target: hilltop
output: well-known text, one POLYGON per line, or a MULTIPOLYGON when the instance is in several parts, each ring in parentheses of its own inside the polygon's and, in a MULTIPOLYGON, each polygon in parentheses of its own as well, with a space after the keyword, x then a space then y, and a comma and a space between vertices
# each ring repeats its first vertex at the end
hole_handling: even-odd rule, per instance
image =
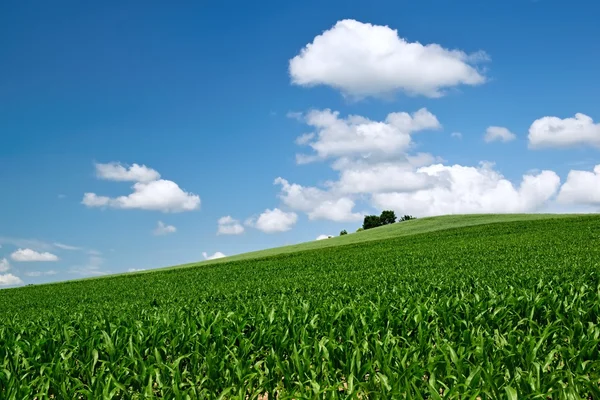
POLYGON ((311 241, 294 245, 272 248, 211 260, 190 263, 171 267, 176 268, 252 259, 310 250, 314 250, 363 242, 388 239, 437 231, 479 225, 518 221, 531 221, 547 219, 573 218, 581 215, 567 214, 469 214, 467 215, 451 215, 420 218, 379 227, 359 232, 351 232, 347 235, 341 236, 335 236, 329 239, 311 241))
POLYGON ((493 398, 584 398, 600 396, 600 327, 596 318, 600 313, 600 215, 553 215, 491 216, 425 218, 332 239, 257 252, 197 265, 0 291, 0 361, 0 398, 32 398, 41 392, 59 398, 253 398, 285 399, 294 398, 493 398))

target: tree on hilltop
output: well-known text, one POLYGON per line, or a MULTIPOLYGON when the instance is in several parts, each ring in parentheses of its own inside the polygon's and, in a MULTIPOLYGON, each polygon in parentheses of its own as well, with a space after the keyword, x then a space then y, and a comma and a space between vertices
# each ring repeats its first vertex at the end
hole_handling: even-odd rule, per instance
POLYGON ((384 210, 381 214, 379 218, 380 219, 381 225, 386 225, 395 223, 397 218, 394 211, 388 210, 384 210))
POLYGON ((368 215, 364 217, 363 228, 365 230, 381 226, 381 221, 379 216, 375 215, 368 215))

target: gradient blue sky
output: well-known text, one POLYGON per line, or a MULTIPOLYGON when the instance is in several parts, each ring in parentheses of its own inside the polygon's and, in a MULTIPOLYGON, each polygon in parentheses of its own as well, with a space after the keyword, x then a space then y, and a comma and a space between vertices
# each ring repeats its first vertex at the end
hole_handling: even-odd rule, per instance
MULTIPOLYGON (((2 2, 0 9, 0 197, 0 269, 5 286, 71 279, 98 274, 159 267, 200 260, 218 251, 227 255, 316 239, 317 235, 353 231, 362 223, 355 217, 327 217, 337 211, 318 212, 319 198, 299 207, 292 197, 279 198, 281 186, 273 183, 278 176, 305 188, 319 187, 327 201, 352 200, 354 213, 379 212, 385 205, 420 216, 457 212, 597 211, 600 200, 600 172, 591 172, 599 161, 600 128, 597 122, 569 123, 577 112, 600 120, 599 4, 589 1, 384 1, 335 1, 319 2, 180 2, 176 7, 164 2, 107 1, 103 2, 2 2), (399 158, 424 152, 433 158, 408 171, 432 164, 469 167, 487 189, 475 190, 463 182, 479 181, 450 174, 428 183, 425 192, 402 190, 399 196, 367 190, 349 195, 326 189, 325 182, 340 178, 332 164, 341 157, 327 157, 308 164, 297 164, 296 154, 312 152, 294 142, 302 134, 316 131, 300 113, 331 108, 341 119, 354 114, 379 122, 392 112, 414 113, 423 107, 437 117, 440 127, 432 132, 414 133, 412 147, 395 153, 399 158), (466 53, 486 52, 488 61, 462 60, 476 69, 484 81, 477 84, 449 84, 441 98, 405 90, 406 81, 391 63, 390 80, 401 82, 384 94, 356 95, 327 81, 342 73, 359 85, 374 78, 361 56, 337 71, 335 65, 318 77, 321 84, 293 85, 289 63, 304 47, 345 19, 387 28, 410 43, 432 44, 466 53), (134 181, 99 180, 95 164, 144 165, 202 200, 199 208, 183 212, 87 206, 81 202, 86 192, 112 197, 131 194, 134 181), (512 209, 492 204, 481 196, 501 197, 507 183, 519 188, 524 174, 536 174, 545 169, 560 177, 560 185, 545 174, 547 192, 541 199, 530 193, 536 186, 515 197, 512 209), (265 233, 256 218, 267 209, 277 208, 289 219, 281 232, 265 233), (217 235, 218 219, 226 215, 238 220, 245 232, 234 235, 217 235), (19 248, 56 255, 57 261, 20 261, 19 248), (483 140, 488 126, 504 127, 515 135, 513 140, 483 140), (543 146, 531 145, 530 129, 537 119, 543 146), (175 227, 177 231, 155 236, 158 221, 175 227), (564 189, 570 170, 577 170, 568 186, 564 189)), ((334 44, 322 44, 324 54, 352 55, 356 39, 334 44)), ((360 51, 369 52, 378 45, 378 35, 364 37, 360 51)), ((379 161, 407 167, 406 161, 387 158, 379 161)), ((302 65, 316 63, 317 54, 302 65)), ((345 155, 361 159, 357 151, 345 155)), ((424 65, 413 64, 417 74, 424 65)), ((400 51, 397 60, 409 57, 400 51)))

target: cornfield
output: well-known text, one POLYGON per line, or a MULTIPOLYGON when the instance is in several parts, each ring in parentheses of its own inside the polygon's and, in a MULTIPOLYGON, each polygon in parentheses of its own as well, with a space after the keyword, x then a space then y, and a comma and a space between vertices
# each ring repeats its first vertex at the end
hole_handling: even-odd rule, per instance
POLYGON ((468 227, 249 260, 0 291, 0 398, 5 399, 369 399, 565 399, 600 398, 600 217, 584 216, 565 219, 502 223, 468 227))

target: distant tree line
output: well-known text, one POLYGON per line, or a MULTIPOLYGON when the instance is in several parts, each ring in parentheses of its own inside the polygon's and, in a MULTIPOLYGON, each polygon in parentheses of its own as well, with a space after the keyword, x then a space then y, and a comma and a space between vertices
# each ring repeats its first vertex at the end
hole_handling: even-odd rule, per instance
MULTIPOLYGON (((364 217, 362 229, 365 230, 395 223, 397 219, 394 211, 390 210, 383 210, 380 216, 374 215, 368 215, 364 217)), ((401 216, 398 222, 401 222, 409 220, 416 219, 416 218, 410 215, 401 216)))
MULTIPOLYGON (((401 222, 416 219, 416 217, 410 215, 406 215, 402 216, 398 219, 394 211, 390 210, 385 210, 379 215, 366 215, 364 218, 363 225, 357 229, 356 233, 357 232, 386 225, 393 224, 397 222, 401 222)), ((340 236, 346 235, 349 233, 345 230, 340 231, 340 236)))

